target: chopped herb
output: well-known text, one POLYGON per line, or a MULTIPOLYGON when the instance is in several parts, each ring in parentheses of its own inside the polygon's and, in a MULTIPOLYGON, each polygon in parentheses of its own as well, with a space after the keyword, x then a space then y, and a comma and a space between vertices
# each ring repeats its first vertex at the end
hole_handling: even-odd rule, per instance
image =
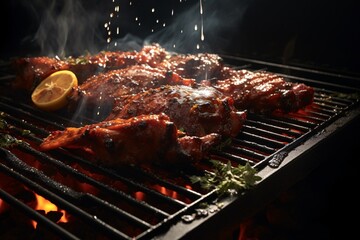
POLYGON ((81 64, 83 65, 89 63, 88 59, 84 56, 82 56, 80 57, 74 58, 70 57, 64 60, 69 64, 72 65, 81 65, 81 64))
POLYGON ((182 128, 177 129, 181 132, 185 132, 185 129, 181 127, 182 128))
POLYGON ((3 130, 7 128, 7 122, 4 120, 0 118, 0 130, 3 130))
POLYGON ((210 160, 214 167, 213 172, 207 172, 202 176, 191 176, 190 179, 192 183, 200 183, 201 187, 207 190, 216 189, 219 196, 229 195, 234 194, 239 194, 245 190, 251 188, 255 185, 257 181, 261 180, 261 177, 257 175, 257 170, 248 163, 244 165, 240 165, 240 164, 236 167, 232 167, 230 161, 226 164, 216 160, 210 160))
POLYGON ((6 148, 14 146, 22 143, 22 141, 17 139, 16 138, 11 136, 12 135, 0 133, 0 147, 2 147, 6 148))
MULTIPOLYGON (((0 117, 0 147, 9 148, 23 143, 23 141, 16 138, 12 136, 8 133, 8 131, 11 127, 5 120, 0 117)), ((23 136, 31 134, 31 131, 29 130, 22 130, 22 134, 23 136)))
POLYGON ((26 136, 31 134, 31 131, 26 129, 22 130, 22 134, 21 132, 22 136, 26 136))

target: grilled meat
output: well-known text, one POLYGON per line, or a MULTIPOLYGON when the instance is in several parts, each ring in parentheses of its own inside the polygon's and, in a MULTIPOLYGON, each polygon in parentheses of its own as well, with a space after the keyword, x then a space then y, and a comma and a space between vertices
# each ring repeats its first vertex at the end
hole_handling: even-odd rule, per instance
POLYGON ((140 52, 136 54, 135 58, 137 63, 140 64, 145 64, 154 67, 158 66, 169 54, 167 51, 158 44, 152 44, 150 45, 145 45, 140 52))
POLYGON ((201 53, 199 54, 184 54, 174 55, 164 60, 159 66, 173 71, 184 77, 193 78, 202 85, 214 87, 226 95, 233 98, 235 107, 241 110, 247 110, 259 113, 270 113, 276 110, 280 110, 286 112, 294 112, 310 104, 313 100, 314 89, 303 84, 287 82, 281 77, 275 74, 263 72, 253 72, 246 70, 236 70, 224 66, 222 59, 216 54, 201 53))
POLYGON ((16 59, 13 63, 18 74, 12 86, 30 91, 43 79, 55 71, 66 69, 72 70, 77 76, 80 83, 86 81, 72 99, 73 107, 75 102, 82 103, 86 101, 91 109, 102 104, 93 105, 102 97, 106 102, 110 98, 126 94, 132 94, 165 84, 180 84, 191 85, 191 82, 181 82, 180 78, 194 79, 202 85, 213 86, 227 96, 234 98, 236 108, 261 113, 269 113, 275 110, 280 110, 286 112, 296 111, 312 102, 314 91, 311 87, 301 84, 287 82, 281 77, 275 74, 263 72, 253 72, 245 70, 235 70, 224 66, 222 59, 219 55, 206 53, 190 54, 170 54, 157 44, 145 45, 140 51, 118 52, 101 52, 95 55, 76 58, 69 58, 63 61, 53 58, 41 57, 16 59), (134 65, 145 65, 154 69, 136 70, 113 72, 114 69, 124 69, 134 65), (164 71, 167 80, 163 82, 164 71), (156 82, 151 82, 150 78, 154 78, 156 82), (105 71, 111 71, 106 75, 105 71), (174 83, 174 78, 178 79, 174 83), (123 88, 119 87, 123 83, 123 88), (104 86, 99 87, 102 83, 104 86))
POLYGON ((246 70, 235 70, 227 68, 224 68, 222 73, 223 75, 223 79, 215 79, 202 81, 202 85, 211 86, 228 96, 233 98, 235 107, 240 110, 247 110, 258 113, 270 113, 276 110, 279 110, 285 112, 294 112, 312 103, 314 94, 314 89, 304 84, 285 81, 284 78, 278 75, 266 72, 253 72, 246 70))
POLYGON ((170 121, 169 117, 163 114, 157 115, 143 115, 128 119, 116 119, 86 126, 79 128, 68 128, 63 131, 55 131, 45 139, 39 147, 43 150, 49 150, 61 147, 72 148, 81 148, 91 152, 95 156, 94 160, 99 161, 99 163, 107 166, 116 167, 126 164, 151 164, 155 162, 172 163, 178 163, 192 161, 199 161, 205 156, 210 147, 219 142, 219 135, 215 134, 211 134, 203 137, 186 136, 180 137, 179 133, 174 123, 170 121))
POLYGON ((171 57, 167 58, 160 64, 156 67, 164 68, 175 72, 181 76, 187 78, 193 78, 197 81, 205 80, 215 78, 219 78, 223 67, 223 63, 222 59, 219 55, 215 54, 203 53, 196 54, 182 54, 172 55, 171 57))
POLYGON ((66 69, 73 71, 77 77, 79 82, 81 83, 91 76, 103 72, 115 69, 125 68, 129 66, 140 64, 145 64, 153 67, 159 64, 166 57, 167 52, 157 44, 144 46, 141 51, 129 51, 125 52, 121 51, 117 51, 113 52, 107 51, 100 52, 95 55, 87 55, 74 58, 71 57, 64 60, 48 57, 31 57, 14 59, 10 66, 16 74, 16 78, 11 85, 16 89, 31 91, 44 79, 55 71, 66 69))
MULTIPOLYGON (((164 69, 153 68, 146 65, 135 65, 124 69, 113 70, 90 77, 88 80, 81 84, 70 98, 70 109, 74 109, 80 107, 87 110, 109 107, 112 108, 113 98, 122 96, 134 94, 165 85, 193 85, 195 80, 189 79, 184 79, 175 73, 169 72, 164 69)), ((104 114, 107 114, 105 110, 104 114)))
POLYGON ((167 52, 157 44, 153 44, 144 46, 139 52, 135 51, 125 51, 127 52, 119 51, 112 52, 110 51, 104 51, 94 55, 85 56, 80 58, 70 59, 66 60, 69 64, 69 69, 74 72, 79 79, 80 83, 86 80, 90 77, 96 74, 105 72, 116 69, 120 69, 135 65, 140 65, 142 64, 154 67, 158 64, 163 61, 167 54, 167 52))
POLYGON ((237 111, 234 107, 232 98, 224 96, 223 94, 212 87, 204 87, 194 88, 187 86, 180 85, 172 86, 166 85, 130 96, 123 96, 116 99, 114 108, 107 120, 118 118, 123 118, 125 119, 145 114, 157 114, 164 113, 168 115, 178 128, 184 131, 187 135, 204 136, 211 133, 217 133, 223 136, 230 137, 235 137, 239 132, 246 117, 246 113, 237 111))
POLYGON ((96 55, 62 60, 44 57, 18 59, 12 63, 17 71, 17 77, 13 83, 13 87, 30 91, 41 81, 55 71, 66 69, 73 71, 77 76, 80 84, 71 96, 69 110, 90 109, 98 114, 101 107, 103 116, 95 118, 101 120, 106 117, 105 121, 80 128, 68 128, 63 131, 55 131, 44 140, 40 147, 43 151, 61 147, 85 149, 93 154, 95 160, 107 166, 118 166, 131 163, 142 164, 157 162, 181 162, 185 159, 200 160, 205 156, 210 147, 229 137, 236 137, 240 131, 246 118, 246 110, 258 113, 270 113, 276 110, 287 112, 297 111, 313 101, 314 89, 304 84, 288 82, 279 75, 266 72, 253 72, 245 70, 237 70, 224 66, 221 57, 215 54, 202 53, 198 54, 169 54, 157 44, 145 46, 141 51, 121 52, 101 52, 96 55), (107 105, 111 114, 105 109, 107 105))
POLYGON ((11 68, 15 71, 16 75, 15 79, 11 83, 12 88, 22 90, 30 91, 34 89, 37 85, 39 83, 43 80, 48 76, 57 71, 62 70, 68 69, 69 65, 65 62, 54 58, 44 57, 33 57, 29 58, 20 58, 14 59, 11 63, 11 68))

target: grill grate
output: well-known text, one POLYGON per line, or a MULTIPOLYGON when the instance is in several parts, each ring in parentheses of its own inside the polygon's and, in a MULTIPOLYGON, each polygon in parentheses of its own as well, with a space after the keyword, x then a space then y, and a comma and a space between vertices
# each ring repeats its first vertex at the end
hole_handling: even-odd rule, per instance
MULTIPOLYGON (((134 166, 125 167, 116 171, 96 165, 77 153, 62 149, 45 153, 38 151, 37 146, 52 130, 61 130, 68 126, 79 126, 83 124, 61 116, 40 111, 25 103, 15 102, 11 97, 1 96, 0 101, 1 118, 9 124, 9 134, 24 142, 9 149, 0 149, 0 176, 6 176, 24 186, 30 191, 42 196, 70 214, 74 222, 81 223, 75 230, 65 224, 57 224, 24 203, 7 189, 0 188, 0 198, 15 208, 20 209, 31 219, 46 227, 61 238, 74 239, 90 236, 125 239, 141 239, 155 236, 164 231, 172 224, 180 220, 182 216, 195 207, 216 197, 214 191, 205 191, 190 183, 188 176, 199 175, 210 166, 206 160, 198 166, 190 166, 185 169, 173 169, 167 166, 155 166, 151 169, 141 169, 134 166), (82 226, 89 232, 84 236, 82 226), (29 130, 32 134, 24 134, 25 130, 29 130)), ((339 90, 349 91, 349 88, 334 90, 326 84, 304 78, 298 78, 291 75, 283 75, 292 81, 305 82, 316 87, 315 102, 300 112, 286 114, 278 113, 268 116, 249 114, 242 131, 229 146, 211 153, 211 158, 234 163, 249 163, 260 170, 268 165, 274 168, 281 167, 281 161, 291 150, 319 132, 350 109, 357 105, 358 99, 344 98, 339 90)), ((252 63, 246 63, 243 68, 263 69, 252 63)))

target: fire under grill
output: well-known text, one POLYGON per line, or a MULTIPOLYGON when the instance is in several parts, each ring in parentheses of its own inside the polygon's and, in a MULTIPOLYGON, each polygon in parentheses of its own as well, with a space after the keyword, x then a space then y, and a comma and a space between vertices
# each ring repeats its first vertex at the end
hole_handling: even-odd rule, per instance
POLYGON ((69 239, 175 239, 201 235, 206 231, 215 231, 211 226, 216 226, 216 231, 231 229, 244 218, 254 212, 276 195, 276 187, 269 191, 268 187, 282 181, 282 189, 287 187, 316 167, 317 162, 310 162, 306 157, 307 153, 358 118, 360 113, 357 92, 358 79, 337 74, 275 64, 246 59, 224 56, 225 60, 232 66, 256 71, 265 70, 282 75, 290 81, 303 82, 315 88, 315 99, 313 104, 296 113, 264 115, 249 114, 241 133, 232 141, 231 145, 211 152, 211 158, 241 164, 248 163, 257 168, 262 179, 255 188, 238 196, 229 197, 218 203, 215 191, 206 191, 190 181, 189 176, 202 174, 210 169, 209 161, 205 160, 198 166, 192 166, 182 169, 174 169, 168 166, 154 166, 148 169, 131 166, 127 166, 117 170, 105 168, 92 163, 79 153, 62 149, 45 153, 38 150, 39 143, 53 130, 60 130, 70 126, 79 126, 83 124, 66 117, 40 111, 22 101, 18 101, 5 94, 0 97, 0 117, 8 132, 15 142, 12 147, 0 149, 0 226, 0 239, 10 238, 20 228, 24 238, 69 239), (36 208, 40 196, 49 201, 58 208, 48 212, 36 208))

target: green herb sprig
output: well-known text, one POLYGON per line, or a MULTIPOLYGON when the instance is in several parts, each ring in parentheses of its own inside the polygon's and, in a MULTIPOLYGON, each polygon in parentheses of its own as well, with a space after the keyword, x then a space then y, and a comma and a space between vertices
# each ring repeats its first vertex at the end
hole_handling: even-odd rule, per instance
POLYGON ((213 166, 213 171, 211 172, 207 171, 203 176, 191 176, 190 179, 192 183, 199 183, 203 189, 207 190, 216 189, 219 197, 227 195, 239 194, 245 190, 252 188, 257 182, 261 180, 261 177, 257 175, 257 170, 248 163, 244 165, 239 164, 236 168, 232 166, 229 160, 227 164, 217 160, 210 160, 213 166))
POLYGON ((0 147, 1 147, 7 148, 12 147, 23 143, 22 140, 19 140, 12 136, 8 134, 6 134, 0 133, 0 147))
MULTIPOLYGON (((2 114, 0 114, 0 147, 9 148, 23 143, 23 141, 16 138, 8 134, 8 130, 10 127, 7 122, 3 119, 1 118, 2 114)), ((23 135, 28 134, 31 132, 27 130, 23 130, 23 135)))

